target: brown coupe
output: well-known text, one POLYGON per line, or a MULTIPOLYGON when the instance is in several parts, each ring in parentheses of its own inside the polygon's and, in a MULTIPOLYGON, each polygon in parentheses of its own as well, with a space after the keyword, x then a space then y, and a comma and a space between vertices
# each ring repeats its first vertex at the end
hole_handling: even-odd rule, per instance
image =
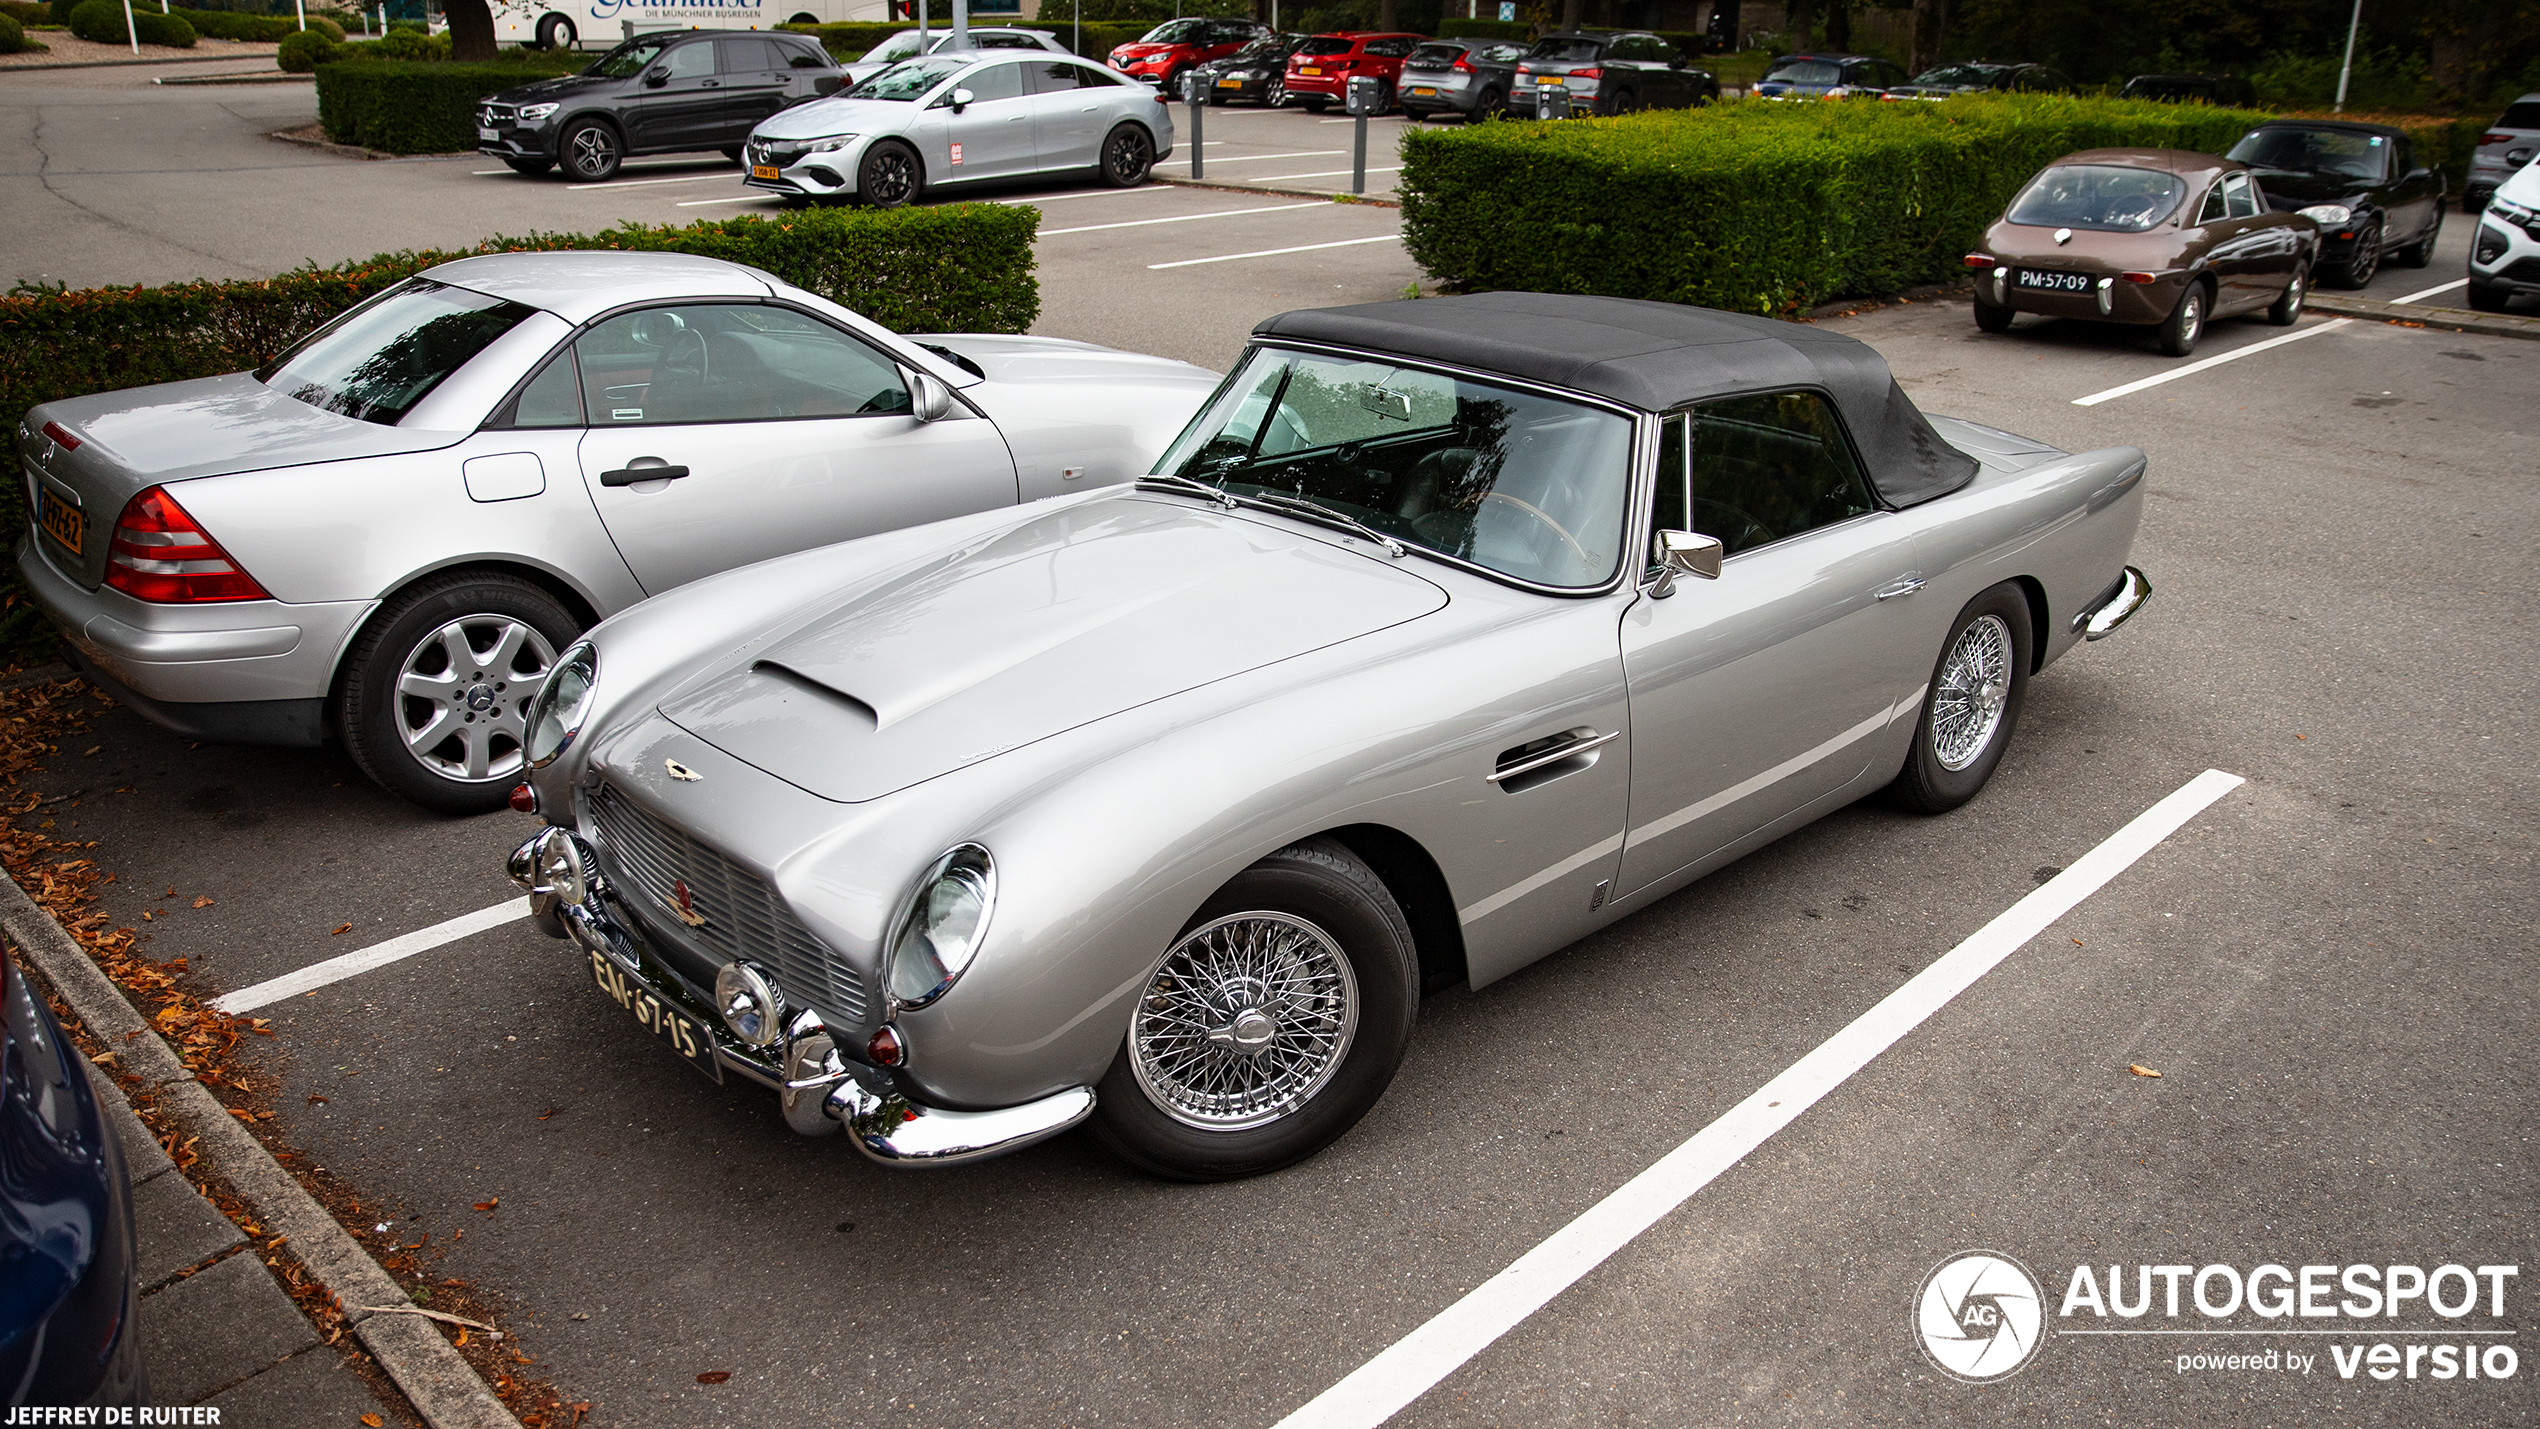
POLYGON ((2246 165, 2201 153, 2156 149, 2098 149, 2067 155, 2038 172, 1965 260, 1975 275, 1975 321, 1985 332, 2007 332, 2017 313, 2156 327, 2162 351, 2174 357, 2190 354, 2210 320, 2259 309, 2278 326, 2298 319, 2319 245, 2318 225, 2302 214, 2274 212, 2246 165))

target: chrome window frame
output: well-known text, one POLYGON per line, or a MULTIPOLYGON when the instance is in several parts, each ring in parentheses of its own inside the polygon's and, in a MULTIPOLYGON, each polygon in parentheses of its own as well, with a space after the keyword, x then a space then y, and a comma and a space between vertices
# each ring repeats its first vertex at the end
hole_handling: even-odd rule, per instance
MULTIPOLYGON (((1662 435, 1651 455, 1653 477, 1645 512, 1649 528, 1643 539, 1642 550, 1650 550, 1656 538, 1655 510, 1656 480, 1664 474, 1655 472, 1657 450, 1662 449, 1665 423, 1686 420, 1698 408, 1724 401, 1804 393, 1821 399, 1832 419, 1841 447, 1850 456, 1854 471, 1871 502, 1869 509, 1839 520, 1777 536, 1771 541, 1723 556, 1724 564, 1819 532, 1833 530, 1873 516, 1892 514, 1897 509, 1884 498, 1833 394, 1823 386, 1802 383, 1719 393, 1682 403, 1657 416, 1655 429, 1662 435)), ((1690 522, 1692 506, 1692 446, 1688 435, 1682 446, 1684 457, 1685 509, 1690 522)), ((1644 588, 1659 578, 1654 564, 1645 571, 1641 581, 1644 588)))

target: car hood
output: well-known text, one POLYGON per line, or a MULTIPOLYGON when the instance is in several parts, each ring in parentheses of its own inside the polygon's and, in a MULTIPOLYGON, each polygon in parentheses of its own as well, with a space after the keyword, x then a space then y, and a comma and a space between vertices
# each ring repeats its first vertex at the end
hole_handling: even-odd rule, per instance
POLYGON ((1296 531, 1280 518, 1256 519, 1170 497, 1126 496, 1048 509, 824 606, 798 611, 775 630, 678 687, 659 706, 664 717, 718 749, 825 799, 867 801, 1112 714, 1439 611, 1446 592, 1410 570, 1296 531))
POLYGON ((2351 206, 2369 198, 2374 186, 2348 177, 2293 170, 2257 169, 2252 174, 2275 208, 2286 210, 2332 202, 2351 206))
POLYGON ((824 98, 792 106, 760 122, 752 131, 753 137, 780 140, 807 139, 881 132, 901 132, 918 108, 913 102, 862 99, 824 98))
POLYGON ((542 80, 508 89, 491 96, 488 102, 519 105, 547 101, 554 101, 589 93, 614 91, 626 83, 623 79, 576 74, 542 80))
POLYGON ((1134 43, 1116 48, 1112 53, 1114 59, 1132 61, 1167 55, 1188 47, 1178 45, 1134 43))

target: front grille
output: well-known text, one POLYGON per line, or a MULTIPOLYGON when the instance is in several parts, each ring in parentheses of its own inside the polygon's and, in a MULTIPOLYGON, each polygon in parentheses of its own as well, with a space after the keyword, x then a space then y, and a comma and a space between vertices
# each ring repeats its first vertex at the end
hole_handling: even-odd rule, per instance
POLYGON ((791 911, 771 885, 726 856, 675 829, 610 785, 603 784, 590 806, 605 869, 644 894, 672 918, 681 906, 677 890, 684 882, 690 908, 704 919, 688 935, 722 955, 756 961, 770 968, 788 994, 847 1024, 861 1024, 867 1012, 861 978, 819 942, 791 911))
POLYGON ((748 157, 753 164, 774 166, 781 168, 791 165, 804 151, 801 145, 775 143, 765 140, 751 140, 747 147, 748 157))
POLYGON ((513 105, 486 104, 479 110, 479 124, 490 127, 512 124, 516 119, 516 110, 513 105))

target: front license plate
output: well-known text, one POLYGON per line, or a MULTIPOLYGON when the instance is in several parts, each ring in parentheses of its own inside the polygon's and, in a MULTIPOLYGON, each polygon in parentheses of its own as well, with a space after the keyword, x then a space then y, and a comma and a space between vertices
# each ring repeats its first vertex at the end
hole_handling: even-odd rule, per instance
POLYGON ((2025 289, 2062 292, 2082 292, 2089 288, 2091 279, 2081 274, 2020 269, 2015 271, 2015 286, 2025 289))
POLYGON ((767 180, 777 180, 780 176, 779 168, 772 165, 753 165, 751 171, 752 177, 767 180))
POLYGON ((1413 95, 1419 97, 1435 97, 1437 90, 1432 87, 1414 87, 1409 91, 1413 95))
POLYGON ((1239 89, 1243 87, 1243 81, 1234 79, 1221 79, 1215 83, 1218 89, 1239 89))
POLYGON ((480 126, 477 131, 480 141, 490 141, 499 140, 500 132, 497 128, 480 126))
POLYGON ((594 980, 599 989, 631 1014, 637 1022, 695 1068, 719 1084, 723 1079, 711 1039, 702 1023, 668 1005, 598 951, 587 951, 594 980))
POLYGON ((84 537, 84 513, 78 508, 70 505, 49 489, 42 489, 39 521, 43 530, 74 555, 82 554, 84 537))

